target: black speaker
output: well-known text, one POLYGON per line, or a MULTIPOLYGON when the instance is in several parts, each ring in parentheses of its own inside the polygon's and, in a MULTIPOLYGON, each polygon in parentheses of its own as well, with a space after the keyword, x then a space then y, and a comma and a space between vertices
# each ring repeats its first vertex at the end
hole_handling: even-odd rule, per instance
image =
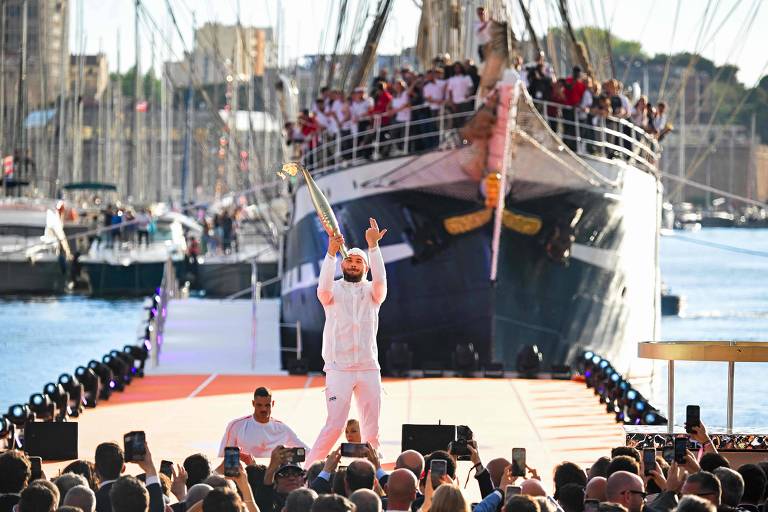
POLYGON ((437 450, 443 450, 447 451, 450 443, 456 440, 456 425, 438 425, 404 424, 402 426, 401 451, 410 450, 414 450, 425 456, 437 450))
POLYGON ((24 432, 24 451, 31 456, 38 456, 45 460, 72 460, 78 458, 78 422, 32 422, 25 425, 24 432))

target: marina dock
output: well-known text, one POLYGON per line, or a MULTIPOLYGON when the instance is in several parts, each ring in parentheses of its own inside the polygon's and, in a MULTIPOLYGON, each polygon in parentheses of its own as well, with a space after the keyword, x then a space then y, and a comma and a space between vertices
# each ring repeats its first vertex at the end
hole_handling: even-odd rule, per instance
MULTIPOLYGON (((290 376, 279 369, 276 302, 261 301, 257 309, 257 369, 250 369, 250 301, 202 301, 190 299, 170 302, 165 337, 159 365, 154 368, 148 360, 147 377, 135 380, 123 393, 117 393, 80 417, 79 453, 82 458, 91 458, 97 444, 110 440, 121 441, 123 432, 144 429, 156 463, 163 459, 179 462, 192 453, 202 452, 215 461, 227 421, 251 413, 252 391, 258 386, 269 386, 274 392, 273 416, 291 426, 305 443, 312 445, 325 417, 322 375, 290 376)), ((402 423, 438 424, 467 424, 474 431, 484 463, 496 457, 510 458, 512 446, 527 446, 529 466, 536 468, 545 482, 551 481, 552 469, 565 459, 588 467, 595 459, 610 452, 610 448, 624 443, 623 431, 583 383, 568 380, 464 378, 385 379, 381 420, 381 449, 385 466, 390 468, 400 450, 402 423)), ((459 469, 463 479, 471 464, 461 463, 459 469)), ((358 417, 354 405, 350 417, 358 417)))

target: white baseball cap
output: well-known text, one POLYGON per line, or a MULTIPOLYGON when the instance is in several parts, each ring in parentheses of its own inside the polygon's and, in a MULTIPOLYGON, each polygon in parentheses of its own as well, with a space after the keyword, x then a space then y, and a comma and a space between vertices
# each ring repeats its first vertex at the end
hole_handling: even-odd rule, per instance
POLYGON ((347 257, 354 255, 360 256, 364 261, 366 266, 369 266, 368 257, 368 256, 365 251, 359 248, 352 248, 347 251, 348 256, 347 257))

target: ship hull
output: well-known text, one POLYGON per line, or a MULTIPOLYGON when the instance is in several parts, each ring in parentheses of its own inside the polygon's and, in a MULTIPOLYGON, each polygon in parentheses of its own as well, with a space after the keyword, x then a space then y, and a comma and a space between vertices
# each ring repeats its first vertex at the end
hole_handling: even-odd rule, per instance
POLYGON ((127 265, 116 264, 105 262, 84 262, 83 266, 87 274, 91 295, 99 297, 137 297, 151 295, 161 284, 165 265, 164 261, 154 262, 134 262, 127 265))
POLYGON ((38 295, 63 293, 66 289, 67 277, 61 263, 55 259, 51 258, 31 263, 26 260, 0 260, 0 294, 4 295, 19 294, 33 294, 38 295))

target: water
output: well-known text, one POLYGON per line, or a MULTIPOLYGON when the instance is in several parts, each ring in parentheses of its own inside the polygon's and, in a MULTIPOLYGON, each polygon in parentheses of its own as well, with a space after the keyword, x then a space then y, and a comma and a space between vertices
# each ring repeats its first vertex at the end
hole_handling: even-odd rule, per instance
MULTIPOLYGON (((678 232, 672 236, 662 238, 661 247, 662 278, 673 293, 685 296, 686 306, 682 317, 664 317, 662 323, 662 339, 667 340, 717 340, 768 341, 768 289, 765 285, 768 272, 768 230, 734 229, 705 229, 696 233, 678 232), (720 244, 762 253, 761 255, 719 249, 710 244, 720 244)), ((726 420, 727 363, 677 362, 675 373, 675 407, 676 423, 680 423, 684 417, 686 404, 700 404, 703 423, 724 427, 726 420)), ((768 391, 768 363, 737 363, 735 373, 735 392, 734 425, 748 427, 768 426, 768 411, 762 405, 761 399, 768 391)), ((666 410, 666 364, 656 380, 652 403, 662 410, 666 410)))
POLYGON ((2 333, 0 337, 0 414, 5 413, 11 404, 27 402, 31 393, 40 392, 47 382, 56 381, 61 373, 73 373, 77 366, 86 364, 92 359, 100 360, 103 355, 113 349, 122 350, 124 345, 136 343, 140 323, 145 315, 141 300, 105 300, 71 296, 53 298, 37 298, 20 300, 0 299, 0 318, 2 322, 2 333))
MULTIPOLYGON (((683 233, 661 239, 662 277, 673 292, 686 296, 687 304, 682 318, 663 318, 662 335, 665 340, 729 339, 742 340, 768 340, 768 288, 765 284, 768 273, 768 230, 708 229, 695 233, 683 233), (692 242, 721 244, 757 251, 765 251, 765 256, 736 253, 692 242)), ((40 391, 45 383, 56 379, 60 373, 73 371, 76 366, 101 357, 107 351, 135 341, 139 324, 145 315, 141 300, 110 301, 75 297, 64 297, 53 299, 13 300, 0 301, 0 318, 4 319, 0 344, 0 414, 12 403, 27 401, 31 393, 40 391)), ((725 425, 726 363, 678 363, 676 373, 676 413, 679 419, 683 417, 686 404, 701 404, 703 421, 710 425, 725 425)), ((735 424, 745 426, 768 426, 768 410, 762 407, 760 400, 768 391, 768 364, 744 364, 736 365, 735 424)), ((663 370, 656 380, 652 403, 664 411, 666 407, 666 375, 663 370)))

